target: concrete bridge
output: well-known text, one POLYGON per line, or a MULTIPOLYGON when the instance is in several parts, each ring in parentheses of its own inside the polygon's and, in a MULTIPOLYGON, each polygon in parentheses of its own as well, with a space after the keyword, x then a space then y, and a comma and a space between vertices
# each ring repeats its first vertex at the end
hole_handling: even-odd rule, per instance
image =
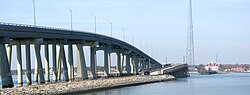
POLYGON ((173 75, 175 78, 188 77, 189 76, 188 69, 188 64, 175 64, 170 66, 169 66, 153 70, 149 73, 152 75, 156 75, 167 74, 173 75))
POLYGON ((29 85, 31 84, 31 59, 35 58, 35 63, 34 82, 42 83, 61 80, 61 73, 63 73, 64 81, 69 81, 74 80, 74 64, 77 64, 77 75, 83 80, 89 77, 87 73, 86 64, 84 55, 83 46, 90 46, 90 62, 91 72, 94 78, 98 77, 97 76, 96 64, 97 65, 96 51, 100 50, 104 51, 104 71, 108 76, 110 73, 111 60, 110 53, 116 53, 117 57, 117 62, 116 66, 119 73, 122 74, 122 68, 124 63, 126 66, 126 70, 127 74, 138 74, 138 70, 157 69, 163 67, 160 63, 137 48, 123 41, 110 37, 103 35, 86 32, 82 31, 78 31, 63 29, 56 28, 35 26, 29 25, 6 23, 0 23, 0 64, 2 83, 2 88, 9 87, 13 87, 13 80, 10 69, 11 65, 12 54, 16 53, 17 57, 16 61, 17 65, 18 79, 18 85, 23 85, 23 69, 22 64, 26 64, 26 84, 29 85), (53 80, 50 80, 49 64, 53 64, 53 80), (12 52, 12 47, 16 45, 16 52, 12 52), (31 52, 35 52, 35 56, 31 56, 31 52), (25 54, 22 54, 23 50, 25 50, 25 54), (73 50, 78 52, 73 54, 73 50), (44 56, 40 55, 43 51, 44 56), (74 60, 76 57, 77 61, 74 60), (65 52, 67 48, 67 53, 65 52), (44 68, 42 64, 44 64, 44 68), (49 54, 52 53, 52 55, 49 54))

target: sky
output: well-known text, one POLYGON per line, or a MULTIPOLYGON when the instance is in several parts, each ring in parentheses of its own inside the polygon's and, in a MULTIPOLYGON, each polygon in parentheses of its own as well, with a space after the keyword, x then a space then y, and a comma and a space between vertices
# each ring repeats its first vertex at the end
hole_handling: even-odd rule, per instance
MULTIPOLYGON (((113 37, 123 40, 123 36, 122 27, 125 31, 125 41, 137 47, 157 60, 162 63, 165 63, 165 58, 167 57, 169 63, 182 63, 186 51, 186 47, 188 16, 188 4, 189 0, 35 0, 36 10, 36 20, 38 26, 45 26, 70 29, 70 13, 69 9, 72 9, 73 15, 73 29, 76 30, 94 32, 94 19, 93 15, 96 16, 97 22, 97 33, 110 36, 110 24, 112 21, 113 27, 113 37)), ((195 56, 195 64, 205 64, 212 61, 215 61, 217 54, 221 64, 226 64, 228 63, 233 64, 237 63, 242 64, 250 64, 250 0, 193 0, 193 13, 195 56)), ((32 0, 0 0, 0 22, 16 23, 23 24, 33 24, 33 6, 32 0)))

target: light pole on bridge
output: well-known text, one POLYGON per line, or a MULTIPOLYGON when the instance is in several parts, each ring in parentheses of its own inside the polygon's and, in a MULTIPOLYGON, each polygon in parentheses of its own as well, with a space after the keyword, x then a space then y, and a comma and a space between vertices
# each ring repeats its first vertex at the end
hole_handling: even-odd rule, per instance
POLYGON ((73 17, 72 10, 73 9, 69 8, 70 14, 71 26, 71 30, 73 30, 73 17))
POLYGON ((124 28, 122 28, 123 32, 123 40, 125 43, 125 39, 124 28))
POLYGON ((94 31, 96 35, 96 16, 91 13, 90 12, 91 17, 92 15, 94 19, 94 31))
POLYGON ((36 15, 35 4, 35 0, 33 0, 33 15, 34 25, 36 28, 36 15))
POLYGON ((73 30, 73 13, 71 8, 67 6, 65 7, 69 10, 70 14, 70 29, 73 30))
POLYGON ((110 22, 110 27, 111 31, 110 29, 111 35, 112 38, 112 22, 110 22))

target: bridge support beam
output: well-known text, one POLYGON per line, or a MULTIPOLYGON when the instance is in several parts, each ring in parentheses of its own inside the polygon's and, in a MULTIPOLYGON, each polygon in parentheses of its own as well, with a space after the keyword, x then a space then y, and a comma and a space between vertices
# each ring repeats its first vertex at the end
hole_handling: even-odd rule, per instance
POLYGON ((117 65, 116 66, 118 67, 116 67, 120 75, 122 74, 121 63, 121 50, 118 49, 116 53, 117 55, 117 65))
POLYGON ((8 44, 7 47, 7 51, 8 61, 11 68, 11 64, 12 54, 12 45, 8 44))
POLYGON ((139 62, 137 57, 135 55, 134 58, 134 67, 135 71, 134 71, 136 76, 137 75, 139 74, 138 69, 139 69, 138 66, 138 62, 139 62))
POLYGON ((67 60, 66 62, 65 52, 64 45, 62 44, 60 44, 61 60, 58 61, 62 61, 63 65, 63 71, 64 77, 64 81, 69 81, 68 72, 67 62, 66 64, 67 60))
POLYGON ((73 49, 72 44, 69 44, 68 47, 68 64, 69 68, 68 72, 69 76, 69 80, 72 81, 74 80, 74 71, 73 58, 73 49))
POLYGON ((58 71, 57 70, 57 65, 56 60, 57 62, 56 53, 56 44, 53 43, 52 46, 52 58, 53 62, 52 60, 53 68, 53 81, 56 82, 57 80, 58 71))
MULTIPOLYGON (((36 69, 35 67, 36 70, 37 75, 39 72, 40 83, 45 83, 44 76, 44 74, 42 64, 40 51, 41 45, 37 44, 33 45, 35 46, 36 60, 37 60, 36 65, 36 69)), ((36 82, 38 82, 38 77, 37 77, 33 80, 36 82)))
POLYGON ((23 85, 23 81, 22 70, 22 56, 21 51, 22 53, 21 49, 21 45, 19 42, 16 46, 17 52, 17 66, 18 80, 18 86, 22 86, 23 85))
POLYGON ((132 74, 131 73, 130 58, 130 55, 128 54, 126 54, 126 70, 128 75, 132 74))
POLYGON ((90 59, 91 72, 93 76, 93 79, 97 78, 96 69, 96 49, 94 47, 90 47, 90 57, 91 61, 90 59))
POLYGON ((44 45, 45 55, 44 61, 45 63, 45 77, 46 75, 45 79, 46 83, 50 82, 50 78, 49 65, 49 53, 48 44, 46 44, 44 45))
MULTIPOLYGON (((62 61, 61 57, 62 59, 61 54, 61 48, 59 48, 58 56, 57 63, 58 76, 57 79, 58 80, 60 81, 61 79, 61 59, 62 61)), ((59 47, 60 47, 60 46, 59 45, 59 47)))
POLYGON ((144 70, 146 69, 146 64, 145 60, 142 60, 142 65, 141 63, 142 68, 141 66, 142 70, 144 70))
POLYGON ((30 51, 30 44, 26 44, 25 46, 26 50, 26 81, 27 85, 31 85, 31 62, 30 58, 31 60, 30 51))
POLYGON ((110 48, 107 46, 106 45, 104 52, 104 70, 107 76, 108 77, 110 73, 110 68, 109 70, 110 66, 109 68, 110 60, 110 48))
POLYGON ((123 51, 122 53, 122 57, 121 70, 121 75, 123 72, 124 63, 125 59, 125 55, 123 51))
POLYGON ((0 65, 2 84, 2 88, 14 87, 12 86, 14 86, 12 77, 10 69, 10 63, 8 63, 8 59, 6 49, 5 44, 2 44, 1 42, 0 47, 0 65))
POLYGON ((135 73, 134 70, 135 69, 134 66, 135 62, 135 58, 134 55, 132 55, 131 60, 130 67, 131 65, 131 73, 134 74, 135 73))
POLYGON ((86 65, 85 58, 83 50, 83 45, 81 44, 77 44, 78 51, 79 63, 77 65, 77 75, 83 79, 84 81, 84 79, 88 79, 88 77, 86 65))

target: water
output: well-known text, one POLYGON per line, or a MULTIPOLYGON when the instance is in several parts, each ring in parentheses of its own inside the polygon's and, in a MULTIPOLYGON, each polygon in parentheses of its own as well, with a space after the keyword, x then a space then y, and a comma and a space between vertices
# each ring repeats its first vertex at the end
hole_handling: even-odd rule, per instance
MULTIPOLYGON (((178 79, 174 81, 170 81, 155 83, 141 85, 135 86, 125 87, 113 89, 103 90, 94 92, 86 93, 82 94, 85 95, 250 95, 250 73, 233 73, 231 74, 224 74, 204 75, 191 75, 191 77, 187 78, 178 79)), ((13 79, 16 86, 17 83, 17 76, 13 74, 13 79)), ((25 77, 24 75, 24 83, 26 83, 25 77)), ((0 80, 0 86, 1 84, 1 78, 0 80)), ((33 77, 32 80, 33 82, 33 77)))
POLYGON ((250 95, 250 73, 235 73, 231 74, 224 74, 204 75, 191 75, 191 77, 187 78, 178 79, 175 81, 171 81, 155 83, 141 85, 135 86, 118 88, 114 89, 105 90, 93 92, 82 94, 85 95, 250 95))

